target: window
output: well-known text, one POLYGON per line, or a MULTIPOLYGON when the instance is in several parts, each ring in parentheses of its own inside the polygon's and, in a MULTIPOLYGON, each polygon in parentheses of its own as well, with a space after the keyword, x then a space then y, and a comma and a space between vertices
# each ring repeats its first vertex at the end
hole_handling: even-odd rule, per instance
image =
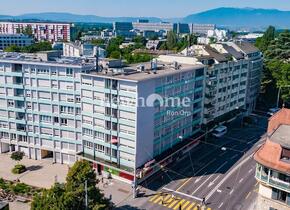
POLYGON ((7 103, 8 103, 8 107, 14 107, 14 101, 12 100, 8 100, 7 103))
POLYGON ((61 118, 61 125, 67 125, 67 119, 63 118, 61 118))
POLYGON ((51 117, 50 116, 40 115, 40 121, 43 122, 51 123, 51 117))
POLYGON ((92 138, 93 135, 93 131, 90 129, 83 128, 83 135, 87 136, 91 136, 92 138))
POLYGON ((89 148, 87 149, 92 149, 93 147, 93 143, 92 142, 84 141, 83 144, 84 142, 84 147, 89 148))
POLYGON ((59 123, 59 118, 58 117, 54 117, 54 123, 59 123))
POLYGON ((73 74, 73 69, 71 68, 67 68, 66 71, 66 76, 72 76, 73 74))

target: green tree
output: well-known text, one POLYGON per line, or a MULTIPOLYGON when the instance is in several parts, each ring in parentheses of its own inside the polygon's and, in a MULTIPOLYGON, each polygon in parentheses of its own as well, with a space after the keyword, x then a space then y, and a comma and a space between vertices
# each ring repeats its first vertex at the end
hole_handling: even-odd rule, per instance
POLYGON ((15 151, 17 152, 13 152, 10 157, 11 159, 18 162, 22 160, 25 154, 23 153, 25 152, 15 151))
POLYGON ((7 52, 21 52, 22 48, 15 45, 11 45, 11 46, 5 48, 4 51, 7 52))
POLYGON ((170 30, 167 34, 167 40, 166 45, 169 50, 172 50, 177 47, 177 36, 175 32, 171 31, 170 30))
POLYGON ((268 27, 268 28, 262 37, 261 37, 256 40, 256 44, 255 45, 263 52, 265 52, 267 49, 272 40, 276 39, 275 38, 275 27, 271 26, 268 27))
POLYGON ((94 170, 91 164, 88 161, 82 160, 75 163, 68 173, 65 184, 60 184, 56 183, 52 188, 48 190, 44 190, 41 194, 35 196, 31 205, 31 210, 82 210, 86 209, 85 202, 85 195, 86 191, 85 184, 86 182, 87 184, 88 206, 87 207, 88 210, 102 210, 111 209, 112 205, 109 200, 104 197, 104 196, 96 186, 97 182, 96 175, 94 170))
POLYGON ((101 39, 93 39, 91 42, 91 44, 96 45, 100 45, 105 44, 105 40, 101 39))
POLYGON ((32 28, 29 24, 23 31, 23 34, 30 36, 34 35, 33 34, 32 28))
POLYGON ((110 58, 119 59, 121 58, 121 52, 116 50, 116 51, 111 52, 110 54, 110 58))

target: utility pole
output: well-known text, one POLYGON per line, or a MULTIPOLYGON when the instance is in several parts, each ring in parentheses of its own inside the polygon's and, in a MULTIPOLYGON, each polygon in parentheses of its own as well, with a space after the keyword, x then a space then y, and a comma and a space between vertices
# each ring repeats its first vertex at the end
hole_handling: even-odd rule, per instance
POLYGON ((87 180, 85 180, 85 209, 88 209, 88 193, 87 184, 87 180))

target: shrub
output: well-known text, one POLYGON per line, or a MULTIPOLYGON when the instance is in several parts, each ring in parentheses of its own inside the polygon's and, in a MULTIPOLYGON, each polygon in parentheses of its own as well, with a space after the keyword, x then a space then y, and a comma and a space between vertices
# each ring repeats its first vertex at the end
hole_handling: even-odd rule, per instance
POLYGON ((26 194, 30 192, 31 191, 31 187, 23 183, 17 183, 17 184, 12 186, 12 191, 16 194, 26 194))
POLYGON ((23 165, 18 164, 17 166, 16 164, 12 170, 12 173, 16 174, 20 174, 26 171, 26 167, 23 165))

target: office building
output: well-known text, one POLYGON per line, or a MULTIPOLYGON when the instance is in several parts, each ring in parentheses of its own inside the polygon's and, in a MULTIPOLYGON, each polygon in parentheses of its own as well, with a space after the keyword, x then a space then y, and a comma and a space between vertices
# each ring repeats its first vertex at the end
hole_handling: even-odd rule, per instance
POLYGON ((207 35, 209 30, 210 30, 214 31, 216 29, 216 25, 214 24, 196 24, 192 23, 188 25, 190 26, 189 27, 190 33, 195 34, 207 35))
POLYGON ((41 22, 0 22, 0 34, 19 34, 25 32, 26 29, 29 29, 33 36, 35 40, 40 41, 50 41, 51 43, 59 41, 70 41, 70 32, 72 25, 73 24, 65 23, 41 22))
POLYGON ((22 34, 0 34, 0 50, 3 50, 8 47, 14 45, 14 46, 23 47, 32 45, 34 42, 33 38, 30 37, 26 35, 22 34))
POLYGON ((55 162, 71 164, 77 159, 83 158, 93 162, 97 172, 107 172, 126 181, 134 179, 136 170, 159 155, 171 148, 188 137, 199 132, 202 121, 205 72, 204 66, 194 59, 180 56, 160 56, 158 60, 136 66, 118 67, 114 61, 108 61, 108 65, 102 65, 97 72, 93 63, 88 63, 81 59, 75 58, 61 58, 50 61, 37 58, 37 55, 32 55, 13 53, 1 53, 0 58, 0 146, 1 152, 16 151, 23 151, 29 158, 40 159, 51 156, 55 162), (170 103, 163 103, 169 97, 188 98, 189 102, 184 106, 176 107, 170 103))
POLYGON ((254 157, 256 161, 256 172, 255 177, 259 184, 258 198, 256 203, 257 209, 262 210, 290 210, 290 110, 284 108, 270 118, 268 125, 266 140, 266 143, 256 152, 254 157))

